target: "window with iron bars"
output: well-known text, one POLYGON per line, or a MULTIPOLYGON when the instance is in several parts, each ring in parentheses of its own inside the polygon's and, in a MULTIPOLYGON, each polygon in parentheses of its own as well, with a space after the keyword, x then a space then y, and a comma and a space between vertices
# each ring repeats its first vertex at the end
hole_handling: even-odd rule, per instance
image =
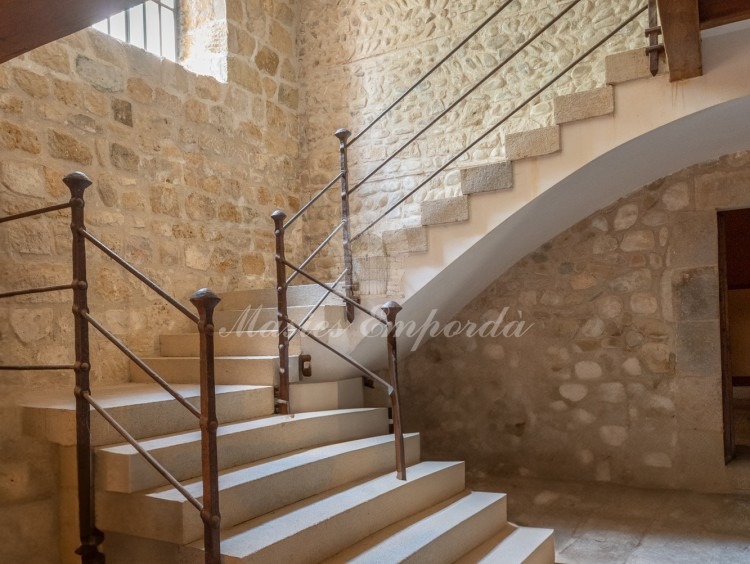
POLYGON ((94 25, 95 29, 121 40, 173 61, 177 60, 179 36, 179 0, 149 0, 144 3, 112 16, 94 25))

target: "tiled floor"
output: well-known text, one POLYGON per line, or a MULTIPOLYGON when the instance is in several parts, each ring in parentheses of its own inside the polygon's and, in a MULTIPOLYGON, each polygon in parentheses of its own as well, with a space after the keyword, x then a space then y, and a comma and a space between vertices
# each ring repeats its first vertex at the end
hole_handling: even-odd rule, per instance
POLYGON ((750 564, 750 495, 720 495, 658 490, 648 490, 593 483, 555 482, 521 479, 500 479, 471 485, 475 489, 509 493, 508 520, 523 525, 554 528, 558 564, 750 564))

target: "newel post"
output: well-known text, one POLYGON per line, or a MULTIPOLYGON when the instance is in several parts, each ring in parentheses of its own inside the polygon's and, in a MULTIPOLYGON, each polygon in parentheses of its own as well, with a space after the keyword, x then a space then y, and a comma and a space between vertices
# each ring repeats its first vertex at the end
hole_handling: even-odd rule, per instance
POLYGON ((392 389, 390 394, 394 434, 396 449, 396 461, 397 479, 406 480, 406 464, 400 403, 398 373, 397 336, 396 318, 402 307, 396 301, 391 301, 381 306, 386 315, 387 328, 388 368, 392 389))
MULTIPOLYGON (((342 217, 343 229, 342 229, 345 275, 345 294, 349 299, 354 299, 353 264, 351 237, 349 193, 349 172, 347 143, 352 134, 347 129, 340 129, 336 131, 335 136, 339 139, 340 147, 341 183, 342 217)), ((346 303, 346 314, 347 320, 351 323, 354 319, 354 305, 346 303)))
POLYGON ((289 394, 289 348, 287 282, 286 271, 285 242, 285 225, 286 215, 282 210, 277 210, 272 215, 275 227, 276 256, 275 254, 277 282, 277 308, 279 351, 279 385, 277 402, 279 414, 290 414, 289 394))
POLYGON ((197 310, 199 315, 198 327, 200 338, 200 417, 203 489, 203 509, 200 515, 204 525, 205 564, 221 564, 220 538, 220 530, 221 520, 219 504, 218 461, 217 433, 218 421, 216 410, 214 335, 214 311, 221 299, 210 289, 201 289, 194 294, 190 300, 197 310))
POLYGON ((90 392, 90 373, 89 330, 88 321, 83 317, 88 311, 87 291, 88 290, 85 239, 81 231, 85 229, 85 207, 84 192, 93 182, 82 172, 74 172, 62 179, 70 191, 71 215, 73 287, 73 301, 75 356, 76 439, 77 476, 78 494, 79 526, 81 545, 76 551, 83 564, 104 564, 104 555, 99 552, 99 545, 104 541, 104 534, 96 528, 93 468, 93 452, 91 444, 91 410, 86 397, 90 392))

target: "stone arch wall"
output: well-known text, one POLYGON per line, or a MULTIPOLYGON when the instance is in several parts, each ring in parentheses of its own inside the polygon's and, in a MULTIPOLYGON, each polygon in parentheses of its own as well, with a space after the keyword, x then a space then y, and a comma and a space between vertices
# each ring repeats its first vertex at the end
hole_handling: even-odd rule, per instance
POLYGON ((408 429, 423 432, 427 456, 466 458, 474 475, 501 474, 607 481, 644 486, 686 488, 713 491, 731 489, 732 467, 724 466, 718 280, 717 210, 750 206, 750 151, 690 167, 653 183, 575 225, 517 263, 455 317, 461 321, 482 321, 496 317, 505 307, 535 326, 523 338, 437 337, 406 360, 403 381, 408 429))

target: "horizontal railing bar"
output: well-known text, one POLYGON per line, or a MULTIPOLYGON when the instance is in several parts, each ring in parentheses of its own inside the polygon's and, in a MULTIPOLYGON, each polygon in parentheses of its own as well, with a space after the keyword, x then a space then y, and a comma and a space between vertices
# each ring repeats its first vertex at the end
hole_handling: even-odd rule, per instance
POLYGON ((392 154, 383 161, 354 186, 350 191, 350 193, 354 192, 367 182, 407 148, 474 92, 478 89, 504 67, 527 47, 542 35, 578 4, 582 1, 580 0, 574 0, 565 8, 508 56, 471 88, 462 95, 392 154))
POLYGON ((430 182, 452 164, 496 130, 509 119, 563 76, 616 34, 632 22, 647 9, 647 5, 637 11, 611 32, 571 63, 562 71, 550 80, 541 88, 527 98, 517 107, 509 113, 472 143, 451 159, 406 195, 401 198, 369 225, 352 238, 352 243, 358 239, 414 194, 430 182))
POLYGON ((29 295, 43 293, 47 293, 65 290, 69 290, 74 288, 74 284, 69 284, 65 285, 61 285, 21 290, 3 293, 0 294, 0 299, 8 298, 13 297, 25 295, 29 295))
POLYGON ((306 204, 284 224, 284 228, 286 229, 292 225, 302 214, 319 200, 337 181, 341 179, 345 172, 341 171, 333 180, 306 204))
MULTIPOLYGON (((322 306, 323 302, 327 299, 331 292, 326 292, 318 301, 303 319, 300 323, 301 326, 304 326, 312 317, 318 309, 322 306)), ((337 278, 331 286, 334 290, 336 287, 347 273, 348 273, 348 269, 345 269, 343 273, 337 278)), ((289 341, 293 340, 299 332, 299 330, 295 330, 292 335, 288 337, 289 341)))
POLYGON ((390 395, 393 390, 392 385, 350 357, 342 353, 319 338, 309 331, 304 329, 287 317, 284 317, 285 321, 307 336, 312 339, 325 348, 349 363, 372 379, 377 381, 384 385, 387 389, 387 393, 390 395))
POLYGON ((77 367, 74 365, 25 365, 21 366, 5 365, 0 365, 0 371, 32 371, 55 370, 73 370, 77 367))
POLYGON ((80 233, 88 240, 121 266, 128 271, 192 321, 197 324, 199 320, 198 316, 189 310, 144 274, 95 237, 85 229, 81 229, 80 233))
MULTIPOLYGON (((311 263, 314 258, 324 249, 337 233, 343 229, 346 224, 342 221, 301 265, 300 264, 299 269, 304 269, 307 265, 311 263)), ((287 285, 291 284, 293 280, 297 277, 298 273, 294 272, 286 281, 287 285)))
POLYGON ((428 78, 450 58, 475 36, 485 27, 511 4, 513 0, 506 0, 496 11, 491 14, 473 31, 453 49, 430 69, 429 71, 392 103, 367 126, 346 145, 351 146, 402 101, 428 78))
POLYGON ((143 448, 137 440, 123 427, 97 402, 92 398, 89 392, 83 392, 83 397, 128 443, 176 489, 196 508, 199 512, 203 510, 203 506, 194 496, 190 494, 182 484, 163 466, 147 451, 143 448))
POLYGON ((183 396, 173 389, 168 383, 146 364, 120 340, 105 328, 94 318, 87 312, 81 312, 83 317, 132 361, 145 372, 158 384, 197 418, 201 417, 200 411, 186 400, 183 396))
POLYGON ((283 263, 288 267, 297 272, 314 283, 322 287, 328 291, 346 302, 359 309, 366 314, 387 326, 387 321, 384 319, 372 313, 356 301, 336 291, 330 286, 320 281, 308 273, 304 272, 294 265, 283 259, 283 263))
POLYGON ((69 202, 65 203, 29 211, 2 218, 0 218, 0 224, 24 218, 31 217, 37 215, 43 214, 65 209, 70 208, 72 204, 69 202))

